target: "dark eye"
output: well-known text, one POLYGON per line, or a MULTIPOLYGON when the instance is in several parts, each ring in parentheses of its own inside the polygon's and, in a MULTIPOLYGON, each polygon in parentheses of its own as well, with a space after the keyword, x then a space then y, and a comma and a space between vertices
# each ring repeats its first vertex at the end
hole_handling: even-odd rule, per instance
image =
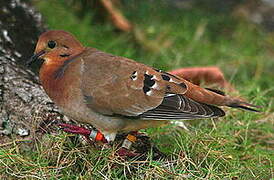
POLYGON ((48 42, 48 47, 52 49, 55 48, 56 44, 56 42, 51 40, 48 42))

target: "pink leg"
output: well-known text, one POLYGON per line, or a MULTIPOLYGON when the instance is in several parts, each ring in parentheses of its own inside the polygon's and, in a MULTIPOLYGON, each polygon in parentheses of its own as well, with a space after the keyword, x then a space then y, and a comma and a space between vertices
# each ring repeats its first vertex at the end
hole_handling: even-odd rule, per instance
POLYGON ((117 155, 121 157, 135 157, 141 155, 138 153, 136 153, 126 148, 122 147, 121 146, 117 152, 117 155))
MULTIPOLYGON (((61 127, 62 127, 65 132, 69 133, 78 134, 83 136, 86 138, 87 142, 91 143, 92 141, 90 138, 91 133, 94 133, 90 130, 89 129, 74 125, 62 123, 61 123, 57 125, 61 127)), ((136 153, 135 153, 130 150, 131 144, 129 145, 127 149, 127 146, 123 147, 125 146, 120 147, 118 151, 117 150, 117 155, 119 155, 121 157, 135 157, 140 154, 136 153)), ((107 143, 107 141, 103 135, 103 134, 98 131, 97 130, 95 137, 94 136, 95 141, 100 141, 104 143, 107 143)), ((137 132, 132 132, 131 134, 134 138, 136 134, 137 136, 137 132)), ((128 139, 125 139, 125 141, 129 141, 128 139)), ((135 143, 130 141, 129 143, 135 143)), ((129 139, 132 140, 132 139, 133 138, 129 139)), ((129 137, 128 135, 127 137, 129 137)))
MULTIPOLYGON (((65 129, 62 130, 69 133, 70 133, 82 135, 86 138, 88 142, 92 141, 90 140, 90 136, 92 132, 92 131, 86 128, 81 127, 74 125, 62 123, 61 123, 57 125, 65 129)), ((100 131, 96 131, 95 137, 93 137, 95 141, 100 141, 106 143, 107 143, 107 141, 103 135, 100 131)))

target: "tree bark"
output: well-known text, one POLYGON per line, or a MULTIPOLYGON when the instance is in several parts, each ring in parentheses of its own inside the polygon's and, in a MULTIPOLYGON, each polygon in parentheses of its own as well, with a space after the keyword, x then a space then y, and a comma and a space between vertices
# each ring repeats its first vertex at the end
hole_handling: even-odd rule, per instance
POLYGON ((6 146, 11 142, 31 142, 46 130, 46 124, 54 122, 54 119, 61 119, 64 117, 59 114, 57 109, 46 95, 38 82, 37 74, 38 64, 35 65, 29 69, 24 66, 25 62, 30 58, 34 50, 38 35, 46 29, 42 26, 41 15, 34 10, 29 4, 24 3, 19 0, 0 0, 0 10, 1 14, 0 19, 0 147, 6 146))

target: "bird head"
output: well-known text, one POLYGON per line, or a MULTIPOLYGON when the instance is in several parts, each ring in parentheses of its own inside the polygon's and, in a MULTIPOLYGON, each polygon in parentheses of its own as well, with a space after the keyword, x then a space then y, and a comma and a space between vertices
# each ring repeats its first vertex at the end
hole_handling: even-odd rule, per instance
POLYGON ((52 30, 43 33, 40 36, 37 43, 34 54, 27 63, 27 65, 29 65, 35 61, 35 60, 40 59, 44 60, 46 64, 57 64, 62 63, 66 60, 70 59, 75 56, 83 52, 85 48, 82 45, 73 35, 67 32, 60 30, 52 30))

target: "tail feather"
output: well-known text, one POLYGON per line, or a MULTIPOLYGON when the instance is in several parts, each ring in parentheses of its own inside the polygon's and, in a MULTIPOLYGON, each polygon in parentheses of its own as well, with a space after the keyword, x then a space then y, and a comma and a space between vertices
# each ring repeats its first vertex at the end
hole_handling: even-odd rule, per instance
POLYGON ((239 108, 241 109, 250 111, 255 112, 262 112, 259 110, 257 110, 263 107, 255 105, 236 99, 234 99, 228 103, 227 106, 230 107, 235 108, 239 108))

